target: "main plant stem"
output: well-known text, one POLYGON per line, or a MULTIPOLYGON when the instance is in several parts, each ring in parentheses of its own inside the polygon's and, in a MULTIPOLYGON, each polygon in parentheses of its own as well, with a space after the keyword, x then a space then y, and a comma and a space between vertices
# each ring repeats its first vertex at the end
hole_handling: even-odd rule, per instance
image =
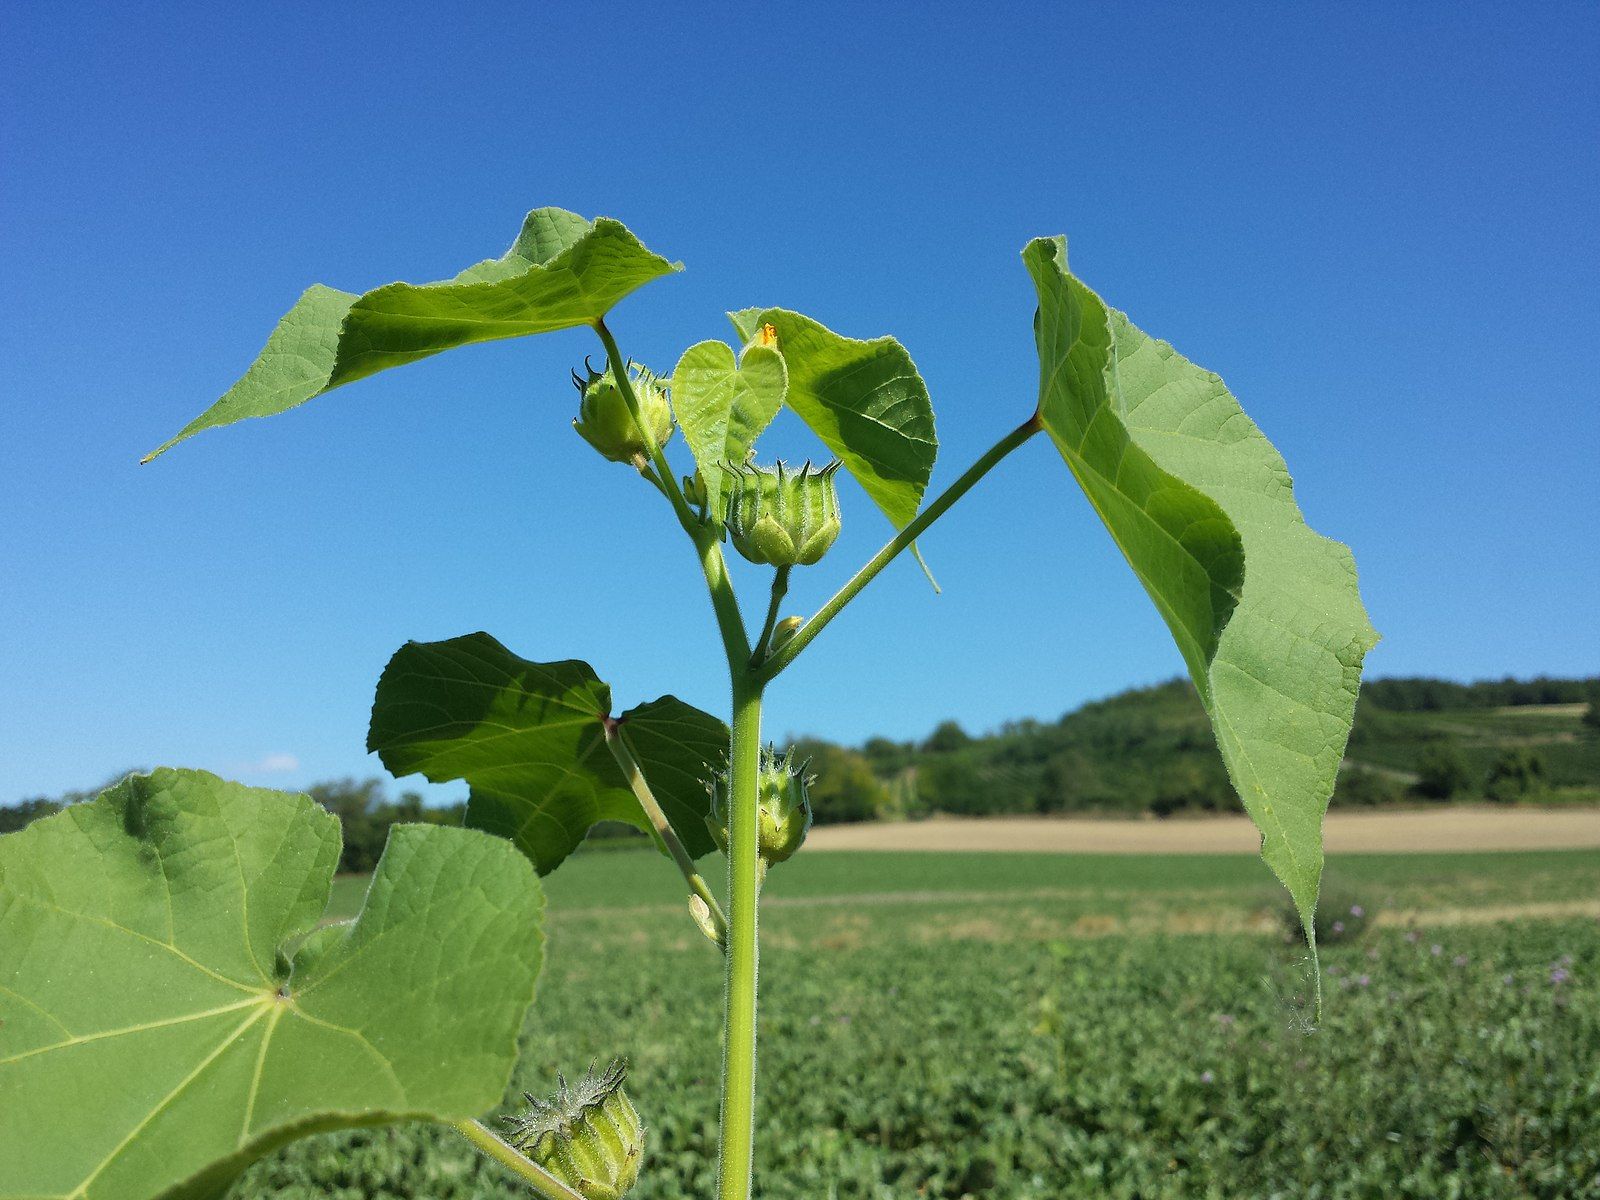
MULTIPOLYGON (((729 771, 729 881, 726 955, 727 971, 718 1200, 750 1200, 753 1176, 757 1014, 759 861, 757 835, 762 693, 765 686, 880 572, 999 462, 1041 428, 1037 413, 994 446, 889 542, 776 653, 766 654, 789 573, 781 569, 774 581, 767 618, 754 649, 764 660, 752 662, 752 647, 723 558, 715 525, 693 513, 659 444, 643 420, 625 361, 603 318, 593 324, 605 348, 611 370, 645 446, 652 475, 697 550, 729 664, 732 683, 733 717, 729 771)), ((462 1128, 468 1138, 498 1158, 470 1129, 462 1128)), ((696 879, 691 862, 684 874, 693 889, 696 879)))
POLYGON ((719 1186, 718 1200, 750 1200, 752 1181, 755 1091, 758 952, 757 906, 758 902, 757 787, 760 747, 761 685, 748 677, 741 663, 735 670, 730 776, 729 833, 729 924, 719 1186))
POLYGON ((696 516, 686 500, 662 448, 642 417, 638 400, 624 359, 614 338, 603 319, 597 319, 594 328, 604 347, 613 376, 634 421, 637 430, 648 448, 648 458, 654 470, 657 484, 668 499, 680 524, 695 545, 710 595, 719 630, 730 665, 735 671, 742 670, 751 653, 747 635, 715 530, 696 516))

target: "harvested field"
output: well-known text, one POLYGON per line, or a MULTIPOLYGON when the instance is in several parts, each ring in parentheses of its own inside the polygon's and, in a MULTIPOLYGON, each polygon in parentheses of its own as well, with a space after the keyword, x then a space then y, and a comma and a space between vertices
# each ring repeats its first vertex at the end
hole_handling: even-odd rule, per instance
MULTIPOLYGON (((978 819, 937 818, 919 822, 877 823, 816 827, 809 836, 809 847, 820 850, 1015 851, 1127 854, 1230 854, 1255 852, 1260 838, 1246 817, 1224 817, 1156 820, 995 817, 978 819)), ((1439 807, 1426 810, 1329 814, 1325 824, 1326 849, 1332 853, 1351 852, 1486 851, 1600 848, 1600 809, 1549 809, 1486 807, 1439 807)))

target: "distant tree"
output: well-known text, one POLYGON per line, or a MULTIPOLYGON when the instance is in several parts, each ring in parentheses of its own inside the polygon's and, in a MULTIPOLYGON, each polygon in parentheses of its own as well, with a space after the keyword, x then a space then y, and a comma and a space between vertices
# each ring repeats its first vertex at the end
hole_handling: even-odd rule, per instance
POLYGON ((946 753, 967 747, 973 740, 955 720, 948 720, 939 724, 922 745, 923 751, 929 753, 946 753))
POLYGON ((1600 734, 1600 695, 1590 699, 1582 720, 1583 724, 1590 733, 1600 734))
POLYGON ((1425 678, 1393 678, 1369 681, 1362 686, 1362 698, 1373 705, 1392 711, 1431 711, 1474 708, 1478 709, 1532 705, 1578 703, 1595 683, 1594 679, 1540 677, 1529 680, 1518 680, 1510 677, 1464 684, 1451 681, 1425 678))
POLYGON ((318 783, 307 789, 309 795, 339 819, 344 840, 338 870, 348 873, 369 872, 375 867, 387 836, 389 822, 383 819, 379 811, 385 802, 382 779, 372 777, 359 781, 349 778, 318 783))
POLYGON ((1536 753, 1525 748, 1517 747, 1504 750, 1491 766, 1486 777, 1485 793, 1490 799, 1500 802, 1512 802, 1543 790, 1546 784, 1546 774, 1542 760, 1536 753))
POLYGON ((131 774, 141 773, 141 768, 133 768, 115 773, 98 785, 86 789, 70 790, 53 797, 35 796, 7 806, 0 806, 0 834, 18 831, 34 821, 53 814, 72 805, 96 798, 103 792, 125 780, 131 774))
POLYGON ((1095 758, 1078 750, 1068 750, 1052 756, 1045 764, 1036 795, 1036 811, 1045 814, 1088 811, 1123 807, 1126 802, 1125 796, 1107 779, 1101 763, 1095 758))
POLYGON ((1390 775, 1361 766, 1349 766, 1339 772, 1332 801, 1334 805, 1344 807, 1374 807, 1397 802, 1403 798, 1404 792, 1402 785, 1390 775))
POLYGON ((1422 752, 1417 761, 1417 781, 1413 788, 1418 795, 1429 799, 1448 800, 1468 790, 1472 782, 1471 772, 1453 745, 1429 745, 1422 752))
POLYGON ((0 807, 0 834, 15 832, 25 827, 34 820, 51 815, 61 810, 61 804, 45 797, 33 797, 5 807, 0 807))
POLYGON ((1214 811, 1227 805, 1226 780, 1222 780, 1222 788, 1212 772, 1208 771, 1206 761, 1195 755, 1164 764, 1154 778, 1154 794, 1147 808, 1157 816, 1162 817, 1186 810, 1214 811))
POLYGON ((988 815, 1005 809, 997 803, 994 791, 986 782, 978 767, 972 762, 960 756, 939 755, 919 765, 917 773, 917 786, 919 797, 929 810, 967 816, 988 815))

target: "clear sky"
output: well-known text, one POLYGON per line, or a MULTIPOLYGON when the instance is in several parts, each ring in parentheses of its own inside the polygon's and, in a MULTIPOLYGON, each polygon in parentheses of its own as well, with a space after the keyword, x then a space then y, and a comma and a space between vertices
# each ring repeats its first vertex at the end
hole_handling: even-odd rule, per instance
MULTIPOLYGON (((0 801, 92 783, 129 765, 190 765, 280 787, 382 769, 361 750, 374 681, 400 643, 486 629, 530 659, 587 658, 615 687, 619 709, 669 690, 721 712, 726 691, 698 570, 659 499, 575 437, 569 369, 598 348, 584 331, 469 348, 347 387, 287 415, 204 434, 147 468, 136 461, 229 386, 305 286, 436 280, 506 248, 527 208, 550 204, 617 217, 688 270, 623 302, 611 322, 627 352, 665 372, 690 342, 727 335, 724 308, 782 303, 852 336, 898 335, 929 381, 939 419, 938 488, 1031 410, 1036 376, 1024 241, 1066 232, 1075 270, 1144 328, 1221 374, 1289 461, 1309 521, 1355 548, 1369 609, 1384 637, 1370 671, 1472 677, 1600 671, 1600 396, 1600 8, 1595 5, 721 5, 585 4, 27 5, 0 3, 0 432, 0 801)), ((917 737, 948 716, 978 730, 1180 673, 1171 640, 1052 450, 1040 439, 1007 462, 924 539, 945 594, 935 597, 911 562, 896 564, 801 660, 769 703, 770 732, 917 737)), ((847 488, 845 534, 823 565, 798 572, 791 610, 814 608, 891 530, 860 493, 847 488)), ((802 427, 780 422, 765 452, 817 453, 802 427)))

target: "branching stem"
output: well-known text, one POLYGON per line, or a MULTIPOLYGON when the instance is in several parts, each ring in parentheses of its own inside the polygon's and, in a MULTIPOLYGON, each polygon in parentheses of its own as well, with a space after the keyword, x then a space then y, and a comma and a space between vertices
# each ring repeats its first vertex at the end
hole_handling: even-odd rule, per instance
POLYGON ((654 481, 666 496, 682 526, 696 546, 729 662, 741 671, 751 654, 748 637, 714 529, 696 515, 685 498, 662 448, 645 422, 623 356, 602 317, 594 322, 594 328, 604 346, 615 381, 649 453, 656 477, 654 481))
POLYGON ((619 722, 608 721, 606 727, 606 743, 660 840, 678 866, 692 893, 705 903, 717 935, 717 943, 725 949, 727 936, 727 921, 721 906, 678 837, 656 799, 645 778, 635 757, 621 735, 619 722))
POLYGON ((1036 414, 999 441, 942 493, 925 507, 819 609, 779 650, 759 665, 755 674, 762 683, 768 682, 783 670, 832 620, 861 591, 896 557, 912 543, 999 462, 1041 429, 1040 417, 1036 414))
POLYGON ((788 589, 791 567, 786 565, 777 567, 771 588, 771 598, 764 625, 756 642, 750 665, 755 668, 767 653, 781 603, 788 589))

